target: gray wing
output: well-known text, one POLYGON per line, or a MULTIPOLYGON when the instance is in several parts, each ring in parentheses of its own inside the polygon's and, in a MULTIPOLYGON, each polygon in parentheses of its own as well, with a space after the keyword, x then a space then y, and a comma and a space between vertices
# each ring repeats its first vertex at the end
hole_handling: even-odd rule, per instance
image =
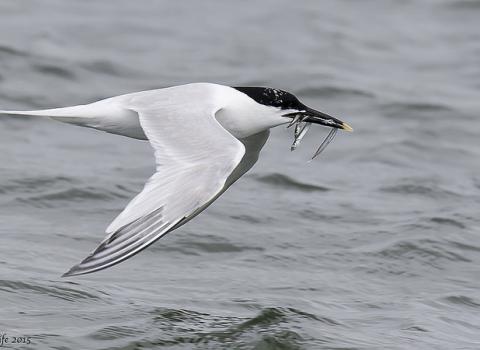
POLYGON ((215 104, 212 95, 199 90, 188 93, 188 99, 181 94, 171 94, 164 98, 151 93, 135 95, 128 103, 128 108, 138 113, 140 123, 154 150, 156 163, 156 173, 149 179, 141 193, 136 196, 106 230, 108 235, 94 252, 64 275, 69 276, 90 273, 112 266, 130 257, 144 249, 170 231, 182 225, 209 205, 222 191, 228 178, 240 162, 245 152, 244 145, 222 127, 215 118, 215 113, 222 107, 215 104))

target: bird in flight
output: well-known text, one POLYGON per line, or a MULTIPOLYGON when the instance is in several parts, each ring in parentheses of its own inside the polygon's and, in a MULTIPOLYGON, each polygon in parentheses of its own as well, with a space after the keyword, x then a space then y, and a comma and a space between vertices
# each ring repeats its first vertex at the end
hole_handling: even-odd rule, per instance
POLYGON ((268 138, 270 128, 284 124, 295 127, 295 140, 290 149, 294 150, 312 123, 330 127, 331 131, 314 156, 318 155, 332 139, 338 129, 353 131, 349 125, 335 118, 306 106, 292 94, 278 89, 262 87, 232 87, 209 83, 193 83, 174 87, 138 92, 109 98, 85 105, 34 111, 0 111, 0 114, 49 117, 60 121, 137 139, 149 141, 154 150, 156 171, 149 179, 142 190, 111 223, 106 230, 107 236, 91 254, 64 274, 64 277, 91 273, 118 264, 146 248, 166 234, 180 227, 204 210, 255 164, 261 150, 268 138))

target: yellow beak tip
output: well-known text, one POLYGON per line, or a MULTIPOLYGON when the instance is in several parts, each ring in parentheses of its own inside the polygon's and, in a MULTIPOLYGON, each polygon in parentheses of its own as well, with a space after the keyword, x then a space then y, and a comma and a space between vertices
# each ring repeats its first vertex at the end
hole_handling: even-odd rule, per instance
POLYGON ((348 124, 343 122, 342 125, 342 129, 349 132, 353 132, 353 128, 349 125, 348 124))

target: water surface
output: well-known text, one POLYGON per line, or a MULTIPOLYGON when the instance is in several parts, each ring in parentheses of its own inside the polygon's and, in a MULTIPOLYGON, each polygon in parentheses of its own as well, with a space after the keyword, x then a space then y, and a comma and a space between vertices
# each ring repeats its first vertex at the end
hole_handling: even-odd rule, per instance
POLYGON ((10 336, 32 336, 31 345, 6 344, 12 348, 35 349, 335 349, 480 349, 480 162, 480 66, 479 1, 412 1, 375 0, 226 2, 5 0, 0 3, 0 107, 15 109, 46 108, 84 103, 123 93, 199 81, 215 82, 230 85, 267 85, 292 91, 309 105, 347 121, 356 131, 352 134, 342 133, 315 162, 306 162, 328 130, 314 127, 296 152, 290 153, 291 130, 275 129, 256 167, 200 216, 128 261, 99 273, 65 280, 58 276, 87 255, 103 238, 105 228, 139 190, 154 169, 151 149, 147 143, 40 119, 0 118, 0 331, 10 336))

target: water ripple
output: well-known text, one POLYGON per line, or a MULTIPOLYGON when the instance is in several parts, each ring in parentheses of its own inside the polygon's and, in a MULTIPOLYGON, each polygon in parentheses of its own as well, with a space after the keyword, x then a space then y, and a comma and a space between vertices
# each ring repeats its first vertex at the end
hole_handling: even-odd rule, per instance
POLYGON ((454 296, 449 296, 445 298, 446 301, 453 304, 457 304, 480 309, 480 303, 469 297, 461 295, 452 295, 454 296))
POLYGON ((396 194, 409 195, 415 195, 427 197, 435 199, 441 198, 456 197, 461 197, 460 195, 452 191, 444 189, 438 185, 434 184, 410 183, 405 183, 401 184, 394 185, 390 186, 382 187, 381 186, 380 191, 388 193, 396 194))
POLYGON ((139 330, 137 327, 121 326, 108 326, 101 329, 90 335, 91 338, 98 341, 114 340, 119 339, 126 338, 137 335, 141 332, 139 330))
POLYGON ((56 65, 42 64, 36 64, 32 66, 34 70, 35 70, 40 73, 57 77, 69 80, 72 80, 76 78, 75 74, 73 70, 61 67, 56 65))
POLYGON ((405 261, 411 259, 417 259, 422 262, 430 263, 436 267, 435 262, 443 260, 462 262, 470 262, 471 260, 456 252, 451 249, 448 244, 447 244, 429 239, 418 239, 420 240, 399 241, 389 244, 389 245, 378 250, 375 254, 390 259, 396 259, 405 261))
POLYGON ((129 198, 122 193, 91 187, 86 187, 84 188, 70 188, 49 193, 34 196, 17 198, 19 202, 34 206, 49 207, 53 207, 59 205, 63 202, 97 201, 108 201, 117 198, 129 198))
POLYGON ((287 188, 299 191, 308 192, 316 191, 325 192, 330 190, 329 188, 311 184, 304 183, 282 174, 276 173, 271 174, 262 176, 258 176, 254 177, 256 181, 270 185, 276 187, 287 188))
POLYGON ((441 225, 451 226, 462 229, 465 229, 466 227, 464 224, 456 220, 450 218, 440 217, 434 217, 430 219, 430 221, 435 223, 441 225))
POLYGON ((118 77, 125 76, 127 72, 126 68, 121 68, 109 61, 101 60, 85 63, 81 65, 83 68, 94 73, 98 73, 118 77))
POLYGON ((100 296, 86 291, 84 289, 62 286, 57 283, 50 285, 44 283, 34 282, 29 282, 14 280, 0 280, 0 290, 9 293, 17 294, 18 293, 32 293, 42 295, 47 295, 56 298, 67 300, 73 302, 77 302, 85 299, 94 300, 98 300, 104 297, 104 295, 100 296))
POLYGON ((29 54, 27 52, 21 51, 12 47, 3 45, 0 45, 0 57, 3 55, 17 56, 24 57, 29 56, 29 54))
POLYGON ((205 241, 208 236, 203 235, 197 239, 195 235, 191 235, 186 239, 181 239, 174 245, 165 246, 161 245, 157 245, 151 248, 153 250, 166 250, 170 251, 175 250, 190 255, 197 255, 201 253, 236 253, 248 251, 264 251, 264 248, 259 246, 248 246, 243 244, 233 243, 224 239, 214 236, 211 240, 205 241))
POLYGON ((103 228, 141 188, 152 167, 147 143, 38 119, 0 117, 0 264, 1 332, 36 335, 32 348, 39 349, 219 349, 406 349, 479 349, 479 331, 480 202, 479 79, 480 32, 477 0, 403 1, 353 1, 255 2, 255 11, 243 2, 145 1, 140 3, 120 0, 114 10, 108 1, 0 1, 0 107, 33 109, 76 104, 121 93, 199 81, 293 89, 308 105, 344 118, 356 127, 354 134, 340 134, 324 160, 310 164, 310 176, 299 176, 298 169, 306 164, 297 156, 283 157, 287 134, 279 129, 273 131, 256 171, 170 239, 170 244, 155 244, 137 257, 105 271, 70 279, 78 284, 53 279, 73 261, 81 260, 102 236, 103 228), (89 162, 94 168, 67 162, 59 164, 59 157, 89 162), (321 174, 325 182, 318 184, 313 173, 321 174))
POLYGON ((38 176, 36 177, 28 177, 10 180, 10 181, 0 185, 0 193, 21 192, 27 193, 34 192, 43 188, 62 185, 75 183, 77 181, 73 178, 62 176, 38 176))
MULTIPOLYGON (((154 345, 207 344, 211 346, 226 345, 241 342, 245 344, 246 348, 269 348, 274 345, 282 349, 298 349, 299 345, 306 339, 298 333, 294 332, 288 324, 292 322, 298 322, 304 319, 310 322, 319 322, 327 326, 338 326, 337 322, 329 318, 319 317, 307 312, 292 308, 268 307, 262 309, 256 314, 251 317, 225 316, 214 315, 190 310, 180 309, 157 308, 149 312, 154 321, 153 327, 161 329, 159 337, 149 342, 131 341, 130 346, 135 345, 149 348, 154 345)), ((109 338, 119 331, 118 327, 107 327, 92 335, 96 338, 101 337, 109 338)), ((127 329, 128 333, 132 329, 127 329)), ((129 349, 128 345, 124 349, 129 349)))

